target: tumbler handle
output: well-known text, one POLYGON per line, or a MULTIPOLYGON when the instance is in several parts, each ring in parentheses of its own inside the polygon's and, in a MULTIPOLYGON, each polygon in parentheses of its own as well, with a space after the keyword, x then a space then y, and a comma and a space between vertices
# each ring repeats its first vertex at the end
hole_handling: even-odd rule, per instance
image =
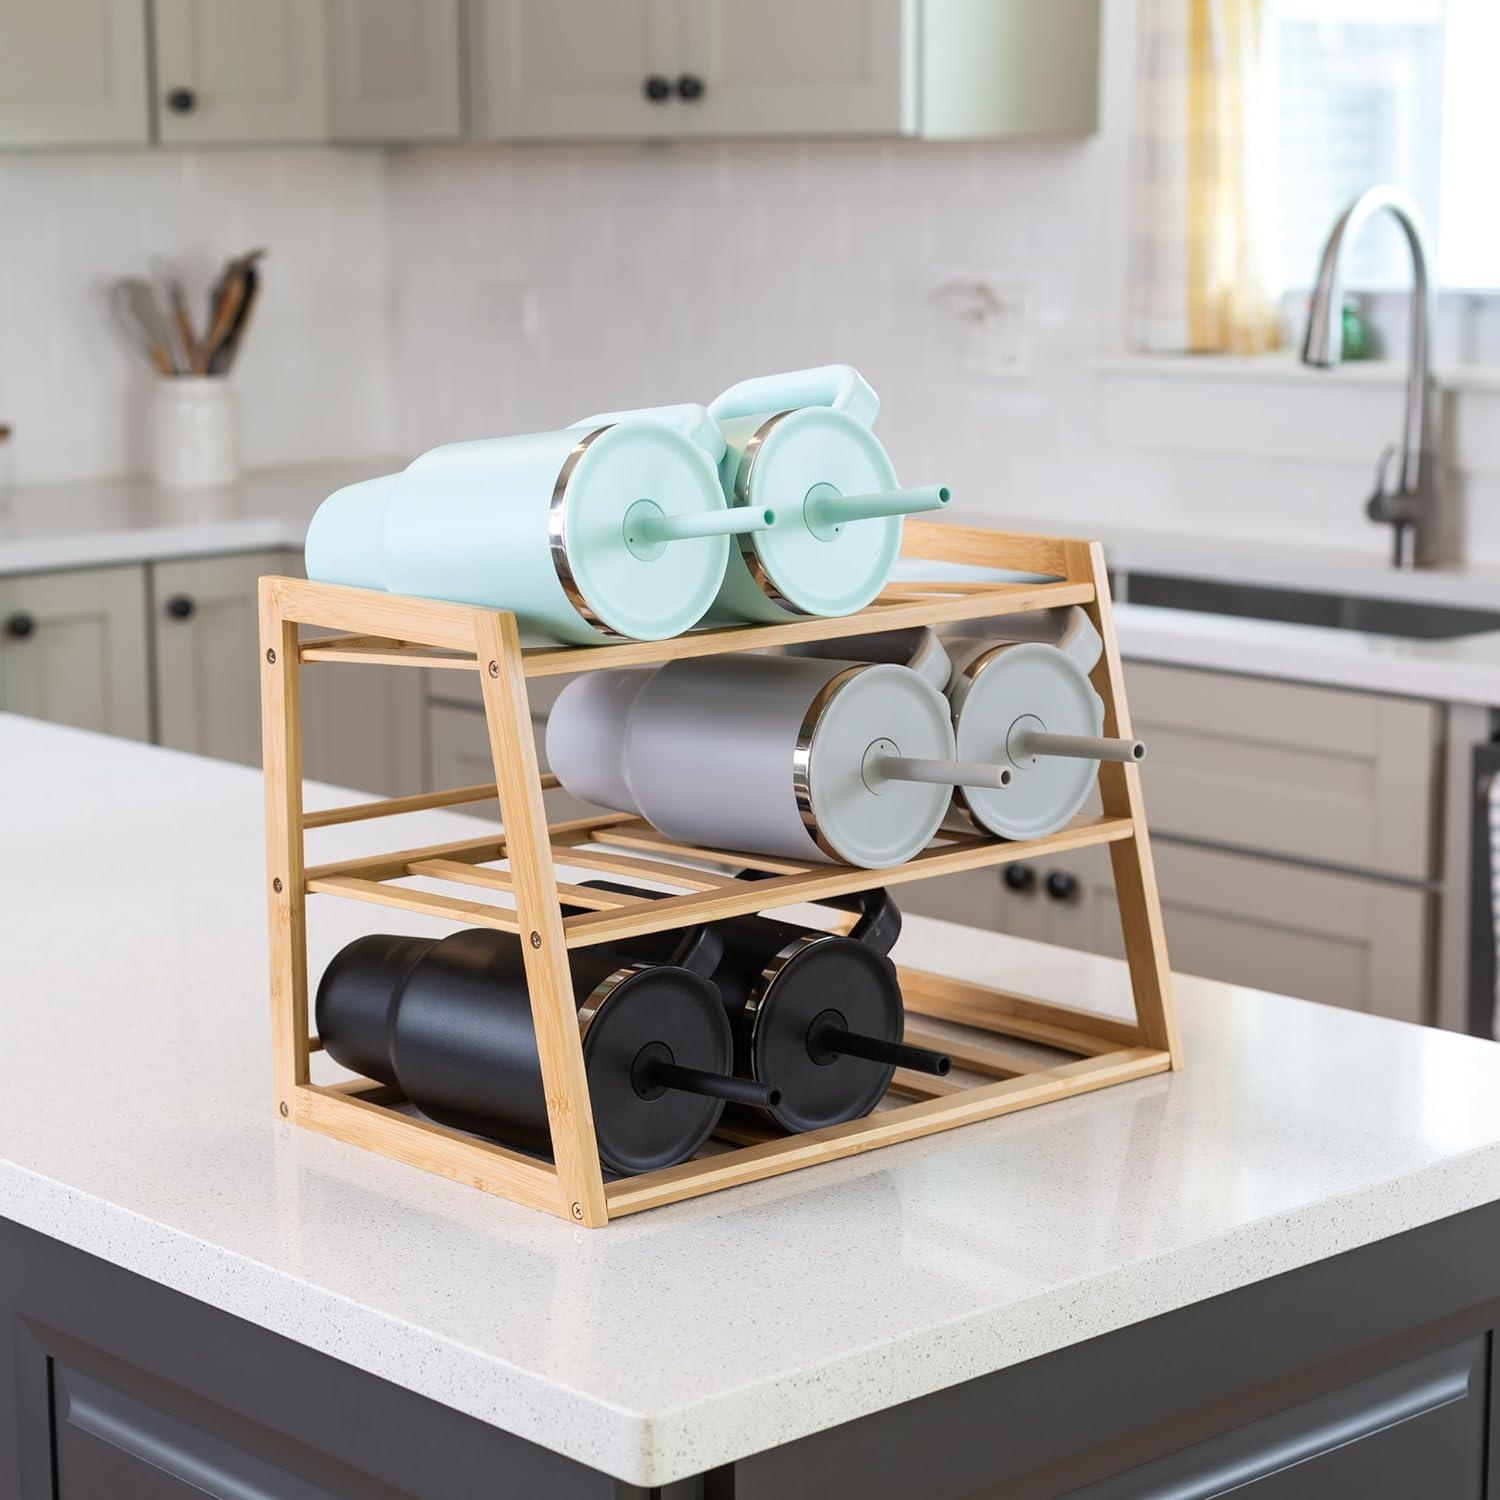
MULTIPOLYGON (((653 963, 684 968, 705 979, 711 979, 720 964, 724 946, 722 936, 712 925, 704 924, 681 930, 650 934, 628 940, 621 946, 639 959, 653 963)), ((612 881, 599 879, 581 882, 581 887, 634 896, 646 894, 642 888, 612 881)), ((564 916, 581 914, 584 908, 566 905, 560 908, 564 916)))
POLYGON ((846 364, 837 364, 749 378, 731 386, 709 403, 708 412, 718 422, 757 414, 811 406, 824 406, 849 415, 866 427, 872 427, 879 410, 879 398, 857 370, 846 364))
POLYGON ((884 887, 877 888, 847 895, 825 898, 822 904, 842 910, 858 912, 860 917, 847 935, 881 956, 889 954, 902 931, 902 916, 899 908, 884 887))
POLYGON ((718 424, 707 408, 698 403, 680 403, 597 414, 571 423, 568 430, 594 430, 620 424, 646 424, 666 427, 686 437, 706 452, 717 466, 726 449, 726 440, 718 424))

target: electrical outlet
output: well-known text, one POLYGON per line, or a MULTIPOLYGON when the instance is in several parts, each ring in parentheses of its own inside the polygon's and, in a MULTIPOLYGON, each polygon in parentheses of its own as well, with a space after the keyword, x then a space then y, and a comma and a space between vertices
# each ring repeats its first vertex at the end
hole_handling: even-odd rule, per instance
POLYGON ((959 369, 965 374, 990 379, 1015 379, 1024 376, 1030 368, 1032 347, 1033 297, 1029 287, 983 276, 961 275, 948 279, 932 293, 930 300, 942 310, 946 319, 948 342, 959 369))

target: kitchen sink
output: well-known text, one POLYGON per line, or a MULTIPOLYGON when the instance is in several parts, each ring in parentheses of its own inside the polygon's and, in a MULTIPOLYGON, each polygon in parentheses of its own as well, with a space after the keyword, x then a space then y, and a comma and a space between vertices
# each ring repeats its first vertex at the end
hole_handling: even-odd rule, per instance
POLYGON ((1127 575, 1121 595, 1131 603, 1280 622, 1305 624, 1415 639, 1442 640, 1500 630, 1500 611, 1250 585, 1132 572, 1127 575))

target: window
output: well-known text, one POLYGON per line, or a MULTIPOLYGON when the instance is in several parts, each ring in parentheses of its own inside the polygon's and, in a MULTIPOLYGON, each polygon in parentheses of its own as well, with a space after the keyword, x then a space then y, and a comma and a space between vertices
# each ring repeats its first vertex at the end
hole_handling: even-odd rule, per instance
MULTIPOLYGON (((1493 187, 1500 144, 1500 90, 1493 68, 1500 51, 1500 0, 1270 0, 1270 71, 1275 102, 1278 198, 1280 214, 1278 286, 1310 287, 1324 240, 1337 213, 1364 188, 1378 182, 1394 183, 1416 199, 1433 234, 1438 285, 1454 289, 1500 289, 1500 200, 1493 187)), ((1408 256, 1398 227, 1386 220, 1371 226, 1350 249, 1346 286, 1379 291, 1409 285, 1408 256)))

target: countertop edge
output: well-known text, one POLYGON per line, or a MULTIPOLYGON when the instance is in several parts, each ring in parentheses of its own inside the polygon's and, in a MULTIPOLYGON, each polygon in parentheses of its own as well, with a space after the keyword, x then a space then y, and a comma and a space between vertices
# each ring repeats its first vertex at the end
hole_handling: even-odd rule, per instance
POLYGON ((454 1342, 365 1308, 231 1251, 164 1230, 146 1218, 22 1168, 0 1162, 0 1211, 14 1222, 569 1458, 641 1487, 663 1485, 1224 1293, 1500 1199, 1499 1141, 1350 1193, 1273 1215, 1163 1255, 1129 1262, 1057 1292, 845 1355, 836 1362, 658 1414, 634 1412, 525 1374, 454 1342), (443 1349, 444 1378, 433 1377, 435 1344, 443 1349), (497 1376, 506 1392, 496 1400, 497 1376), (490 1399, 473 1399, 481 1386, 490 1399))

